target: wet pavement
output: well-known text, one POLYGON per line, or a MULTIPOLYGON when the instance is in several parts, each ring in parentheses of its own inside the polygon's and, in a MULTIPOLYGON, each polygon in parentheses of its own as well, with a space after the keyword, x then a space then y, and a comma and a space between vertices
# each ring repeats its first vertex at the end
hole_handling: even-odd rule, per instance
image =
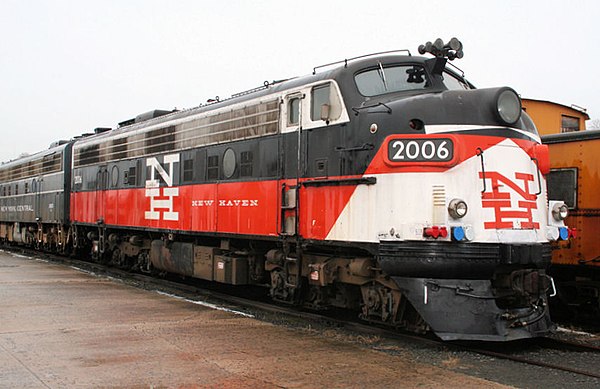
POLYGON ((134 387, 213 388, 376 388, 411 387, 444 388, 450 387, 473 388, 495 388, 501 385, 411 360, 402 356, 392 356, 340 340, 275 325, 237 314, 191 303, 162 294, 135 288, 106 278, 87 274, 65 266, 17 256, 0 250, 0 388, 134 387))

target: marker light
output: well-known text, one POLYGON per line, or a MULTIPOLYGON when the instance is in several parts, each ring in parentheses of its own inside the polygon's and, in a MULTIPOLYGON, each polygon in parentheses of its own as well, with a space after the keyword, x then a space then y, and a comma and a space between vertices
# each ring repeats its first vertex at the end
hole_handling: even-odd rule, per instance
POLYGON ((558 203, 554 205, 552 209, 552 214, 553 218, 557 221, 561 221, 565 219, 568 215, 568 208, 565 204, 558 203))
POLYGON ((575 228, 569 228, 569 238, 573 238, 573 239, 577 238, 577 229, 575 228))
POLYGON ((459 219, 463 217, 467 214, 468 208, 466 202, 460 199, 455 199, 451 200, 448 206, 448 211, 451 217, 455 219, 459 219))
POLYGON ((461 227, 453 227, 451 231, 452 231, 452 238, 456 241, 461 241, 465 239, 466 233, 465 235, 465 230, 461 227))
POLYGON ((560 227, 559 230, 559 236, 561 240, 566 240, 569 238, 570 232, 569 234, 569 229, 566 227, 560 227))
POLYGON ((496 105, 496 109, 499 117, 505 124, 510 125, 515 123, 519 120, 521 113, 522 108, 521 105, 521 101, 515 91, 509 88, 505 88, 497 96, 496 105))
POLYGON ((433 227, 428 227, 424 228, 423 235, 425 237, 431 237, 435 239, 439 238, 437 237, 446 238, 448 235, 448 231, 446 227, 444 226, 431 226, 433 227))

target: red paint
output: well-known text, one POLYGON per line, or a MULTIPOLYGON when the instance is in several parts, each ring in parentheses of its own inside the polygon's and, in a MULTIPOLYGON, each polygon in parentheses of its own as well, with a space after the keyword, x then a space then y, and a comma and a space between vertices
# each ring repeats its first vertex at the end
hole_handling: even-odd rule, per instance
POLYGON ((578 235, 578 231, 577 228, 569 228, 569 238, 576 239, 578 235))
MULTIPOLYGON (((487 191, 482 194, 482 208, 494 208, 494 220, 490 221, 484 222, 484 229, 508 229, 513 228, 513 222, 504 219, 521 219, 520 225, 522 229, 539 229, 539 223, 533 221, 532 209, 537 209, 537 195, 530 193, 530 182, 534 181, 533 175, 522 173, 515 173, 515 180, 522 181, 522 185, 497 172, 491 171, 485 173, 485 178, 491 180, 491 191, 487 191), (501 191, 505 186, 511 189, 522 199, 517 201, 518 207, 522 210, 511 210, 512 204, 512 197, 511 192, 505 191, 501 191)), ((484 174, 480 172, 478 177, 483 178, 484 174)))
MULTIPOLYGON (((442 134, 422 135, 391 135, 386 138, 364 175, 375 174, 410 172, 443 172, 477 155, 477 149, 484 151, 507 139, 501 137, 477 135, 468 135, 457 133, 442 134), (428 138, 434 139, 447 138, 454 140, 454 155, 452 161, 442 162, 420 162, 416 163, 404 162, 401 163, 389 161, 388 156, 388 143, 396 139, 410 139, 415 138, 421 139, 428 138)), ((537 147, 539 145, 533 141, 509 138, 511 140, 532 157, 534 157, 534 151, 539 156, 538 161, 543 161, 543 150, 537 147)))
POLYGON ((424 236, 427 237, 431 237, 435 239, 439 237, 445 238, 448 236, 448 232, 447 227, 443 226, 431 226, 433 227, 428 227, 424 229, 424 236))
POLYGON ((179 187, 179 195, 173 198, 173 211, 178 213, 178 220, 148 220, 144 214, 150 210, 150 198, 146 196, 146 188, 111 190, 100 192, 77 192, 71 194, 72 205, 71 212, 71 221, 96 224, 100 218, 107 225, 134 227, 141 227, 187 231, 231 233, 238 234, 277 235, 279 218, 278 181, 258 181, 254 182, 226 183, 183 186, 179 187))
MULTIPOLYGON (((146 188, 111 190, 96 192, 76 192, 71 194, 71 220, 75 222, 95 224, 101 221, 107 225, 140 228, 151 228, 181 231, 277 236, 281 231, 282 219, 299 215, 299 233, 303 238, 319 240, 325 239, 337 221, 356 189, 357 185, 300 186, 298 191, 299 209, 281 210, 282 189, 296 186, 295 180, 272 180, 178 186, 178 195, 169 197, 163 187, 153 199, 154 204, 172 203, 172 211, 178 214, 177 220, 165 220, 165 214, 171 210, 158 207, 152 210, 160 215, 158 220, 148 220, 146 212, 151 210, 151 198, 146 196, 146 188)), ((476 155, 478 149, 485 150, 501 142, 506 138, 474 135, 450 134, 413 136, 417 138, 448 138, 454 140, 454 158, 450 161, 439 163, 395 163, 388 160, 388 142, 398 139, 408 139, 410 135, 394 135, 386 138, 364 175, 411 172, 443 172, 476 155)), ((535 208, 522 189, 513 187, 525 199, 519 203, 520 213, 508 213, 501 211, 502 207, 510 206, 510 198, 504 198, 505 193, 499 191, 499 184, 495 181, 492 192, 484 194, 484 207, 495 208, 496 218, 494 228, 505 228, 502 217, 524 218, 523 229, 531 219, 531 210, 535 208)), ((530 154, 534 147, 534 141, 512 140, 530 154)), ((359 178, 363 176, 327 177, 331 180, 359 178)), ((491 172, 486 173, 486 178, 502 181, 491 172)), ((527 177, 515 177, 519 180, 531 180, 527 177)))
MULTIPOLYGON (((357 187, 356 185, 342 185, 338 186, 332 185, 333 186, 302 187, 300 194, 300 233, 303 238, 321 240, 325 239, 338 219, 340 215, 352 196, 357 187)), ((359 176, 349 176, 345 177, 336 177, 331 179, 341 179, 362 178, 359 176)))

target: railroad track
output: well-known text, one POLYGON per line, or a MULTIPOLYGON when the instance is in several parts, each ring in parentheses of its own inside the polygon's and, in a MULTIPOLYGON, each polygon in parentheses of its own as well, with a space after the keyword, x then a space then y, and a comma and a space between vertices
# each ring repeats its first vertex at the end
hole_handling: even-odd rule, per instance
POLYGON ((195 279, 193 283, 158 278, 147 275, 133 273, 99 264, 50 254, 45 254, 20 248, 19 252, 26 255, 40 257, 47 260, 64 264, 82 271, 114 278, 131 285, 172 295, 193 301, 208 299, 229 309, 245 313, 257 311, 281 315, 314 322, 325 323, 351 331, 394 340, 407 341, 424 345, 471 352, 487 356, 600 379, 600 372, 585 370, 565 364, 554 363, 533 358, 529 355, 519 355, 525 352, 531 355, 542 348, 562 351, 589 353, 600 359, 600 347, 558 339, 545 337, 505 343, 467 342, 463 341, 445 342, 438 339, 400 332, 354 320, 342 319, 321 313, 309 312, 297 308, 278 305, 270 302, 256 300, 225 293, 209 288, 205 281, 201 287, 195 279))
MULTIPOLYGON (((551 338, 543 337, 541 338, 531 339, 524 341, 519 341, 511 347, 519 350, 506 351, 502 351, 502 345, 493 345, 480 343, 453 342, 447 345, 461 349, 492 357, 504 359, 520 363, 537 366, 600 379, 600 372, 596 371, 582 369, 564 364, 555 363, 533 358, 529 354, 535 353, 531 351, 532 348, 548 348, 556 350, 572 352, 584 352, 592 354, 600 355, 600 349, 599 347, 551 338), (531 349, 527 356, 518 355, 525 349, 531 349)), ((592 368, 597 365, 590 362, 592 368)))

